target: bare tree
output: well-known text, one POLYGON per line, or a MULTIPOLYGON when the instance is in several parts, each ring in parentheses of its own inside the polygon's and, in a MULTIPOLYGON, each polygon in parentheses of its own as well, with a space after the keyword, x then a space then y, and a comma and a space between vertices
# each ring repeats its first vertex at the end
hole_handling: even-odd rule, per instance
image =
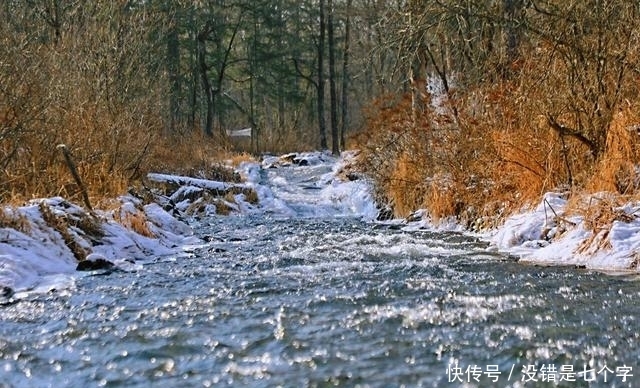
POLYGON ((338 122, 338 111, 336 80, 336 68, 335 59, 336 53, 334 29, 334 20, 333 22, 334 13, 333 0, 328 0, 327 4, 328 12, 327 29, 328 34, 329 68, 330 100, 330 118, 331 126, 332 148, 332 153, 336 155, 340 153, 340 144, 338 122))

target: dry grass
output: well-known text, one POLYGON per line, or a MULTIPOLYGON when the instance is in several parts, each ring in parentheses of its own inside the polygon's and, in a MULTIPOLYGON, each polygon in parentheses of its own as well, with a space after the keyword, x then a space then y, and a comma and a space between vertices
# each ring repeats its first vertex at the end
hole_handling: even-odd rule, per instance
POLYGON ((120 13, 116 6, 109 18, 121 18, 112 24, 80 14, 78 20, 65 20, 69 28, 77 22, 82 25, 83 34, 66 33, 56 45, 28 34, 38 35, 38 28, 26 29, 5 23, 0 29, 0 43, 8 49, 0 52, 0 61, 3 65, 0 80, 3 87, 0 91, 0 203, 18 204, 33 198, 60 196, 76 202, 81 200, 80 191, 55 146, 65 144, 70 151, 93 204, 122 194, 149 171, 181 172, 188 171, 211 176, 238 179, 222 167, 217 167, 219 156, 228 145, 223 139, 205 137, 199 130, 167 133, 167 81, 163 72, 148 64, 147 57, 139 54, 151 49, 147 28, 160 20, 142 13, 120 13))
POLYGON ((259 197, 257 192, 252 188, 247 188, 249 189, 243 189, 242 193, 244 196, 245 201, 253 205, 257 205, 259 202, 259 197))
POLYGON ((638 127, 640 119, 631 107, 628 107, 614 115, 607 134, 605 151, 596 167, 596 171, 592 176, 587 186, 590 191, 594 192, 603 191, 614 192, 622 194, 631 194, 637 192, 639 183, 635 166, 640 162, 640 137, 638 133, 638 127))
POLYGON ((246 152, 234 153, 224 152, 220 157, 225 160, 229 161, 233 167, 238 167, 241 163, 248 162, 256 162, 256 158, 252 155, 246 152))
POLYGON ((78 262, 85 260, 89 252, 81 246, 69 230, 69 224, 67 219, 68 218, 56 215, 52 209, 44 202, 39 202, 39 209, 44 220, 47 225, 57 231, 61 236, 65 244, 70 250, 78 262))
POLYGON ((26 217, 18 212, 13 208, 4 207, 0 207, 0 228, 9 228, 17 230, 24 233, 28 233, 31 229, 30 223, 26 217))
POLYGON ((392 171, 388 181, 387 196, 393 205, 396 217, 405 217, 418 208, 423 204, 425 194, 424 187, 425 177, 417 163, 407 152, 401 154, 395 162, 395 167, 392 171))
POLYGON ((463 201, 464 195, 464 189, 459 187, 457 188, 452 183, 442 179, 434 179, 430 186, 426 200, 425 207, 429 212, 433 220, 437 222, 442 219, 452 216, 461 215, 461 209, 464 205, 463 201))
POLYGON ((138 234, 147 237, 151 238, 155 238, 157 236, 149 229, 148 222, 146 216, 142 213, 126 213, 122 222, 125 225, 138 234))
POLYGON ((228 204, 225 200, 218 199, 214 199, 213 201, 212 199, 212 204, 214 204, 216 208, 216 213, 220 215, 224 215, 225 216, 230 214, 234 209, 230 206, 228 204))
POLYGON ((140 235, 151 238, 155 238, 156 236, 150 229, 146 215, 141 209, 137 208, 132 212, 122 207, 121 203, 113 212, 114 220, 125 227, 140 235))
POLYGON ((632 106, 627 106, 613 117, 607 135, 605 151, 596 165, 593 172, 588 178, 585 190, 574 195, 570 200, 567 207, 569 212, 581 216, 584 221, 584 227, 592 232, 592 235, 579 246, 576 253, 590 254, 611 248, 609 234, 614 222, 630 222, 635 219, 636 215, 625 212, 621 206, 638 197, 638 177, 635 167, 640 161, 639 145, 640 141, 637 130, 637 126, 640 122, 639 117, 632 106))
POLYGON ((569 202, 567 208, 569 213, 578 215, 582 217, 584 227, 592 232, 591 236, 582 242, 575 253, 588 254, 592 254, 598 251, 611 249, 610 239, 608 239, 611 228, 616 221, 623 222, 630 222, 636 217, 624 211, 622 207, 629 198, 611 193, 602 193, 599 195, 575 195, 569 202))
MULTIPOLYGON (((220 164, 221 155, 230 156, 228 152, 221 151, 215 140, 196 134, 171 141, 167 139, 153 139, 143 144, 132 139, 130 143, 107 145, 89 135, 82 134, 82 141, 76 141, 71 151, 80 176, 88 190, 93 205, 127 192, 129 187, 137 185, 139 178, 152 171, 180 174, 206 179, 238 183, 242 180, 241 176, 230 167, 220 164)), ((55 151, 55 145, 68 139, 47 139, 47 146, 35 139, 25 139, 25 152, 14 157, 9 164, 10 168, 0 171, 2 178, 0 185, 0 202, 16 205, 35 197, 61 196, 72 201, 81 202, 81 192, 64 163, 62 155, 55 151)), ((249 158, 248 154, 243 154, 234 159, 238 162, 249 158)))
POLYGON ((235 194, 231 191, 230 191, 226 193, 223 198, 226 202, 234 204, 236 204, 235 194))
POLYGON ((544 118, 537 102, 544 99, 529 76, 530 67, 538 64, 524 63, 521 76, 458 93, 454 102, 458 109, 445 111, 427 108, 415 119, 408 96, 397 98, 387 97, 374 103, 368 113, 366 130, 351 140, 362 150, 357 167, 375 180, 378 203, 391 205, 396 216, 404 216, 419 208, 426 208, 434 220, 455 216, 459 221, 468 225, 495 225, 503 218, 525 206, 537 203, 544 192, 556 190, 579 191, 597 187, 622 193, 636 190, 638 185, 633 166, 638 163, 636 140, 637 134, 629 129, 640 123, 631 113, 622 114, 612 122, 607 143, 607 151, 596 166, 587 146, 572 136, 561 136, 544 118))

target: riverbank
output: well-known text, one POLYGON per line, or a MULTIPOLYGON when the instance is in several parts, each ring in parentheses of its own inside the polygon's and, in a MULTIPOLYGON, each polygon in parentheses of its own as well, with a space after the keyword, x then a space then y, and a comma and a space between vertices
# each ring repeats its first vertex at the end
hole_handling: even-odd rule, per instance
POLYGON ((544 266, 567 266, 595 270, 611 274, 635 272, 640 272, 640 202, 626 201, 610 193, 603 193, 569 199, 568 193, 549 193, 545 194, 537 206, 507 216, 497 227, 478 231, 471 231, 453 218, 441 219, 435 222, 429 216, 428 211, 423 209, 414 213, 404 221, 409 229, 422 228, 441 230, 454 230, 479 236, 490 244, 490 248, 516 257, 520 262, 544 266))
MULTIPOLYGON (((187 221, 234 213, 244 215, 260 212, 276 218, 303 217, 330 217, 355 216, 372 222, 380 214, 373 197, 371 183, 353 168, 354 153, 345 153, 339 160, 324 152, 265 156, 262 162, 243 162, 237 168, 235 182, 226 182, 169 174, 149 174, 144 192, 133 192, 112 201, 109 208, 91 212, 60 197, 33 200, 20 207, 4 207, 0 213, 0 286, 5 297, 19 291, 40 292, 73 288, 75 270, 136 271, 152 260, 173 260, 190 255, 193 248, 203 244, 187 221), (262 179, 271 176, 278 168, 299 166, 297 179, 309 174, 308 184, 303 191, 291 191, 291 183, 280 177, 273 178, 269 186, 262 184, 262 179)), ((426 210, 417 211, 407 218, 380 222, 394 224, 404 229, 452 230, 477 236, 489 243, 489 249, 511 254, 521 261, 541 265, 572 266, 614 273, 638 272, 640 259, 640 203, 617 203, 614 197, 603 194, 582 200, 583 213, 573 211, 577 207, 562 193, 547 193, 535 208, 508 216, 498 227, 479 232, 472 232, 451 218, 433 221, 426 210)))
POLYGON ((534 209, 508 217, 502 226, 489 234, 489 240, 498 249, 520 257, 521 261, 544 265, 567 265, 613 273, 640 272, 640 202, 630 201, 610 193, 601 193, 568 199, 568 195, 559 193, 547 193, 534 209))
POLYGON ((0 298, 9 298, 20 292, 45 292, 73 289, 78 271, 138 271, 143 265, 156 260, 172 260, 190 256, 193 248, 202 244, 187 221, 189 218, 243 211, 254 206, 258 200, 254 190, 240 182, 240 174, 229 168, 227 172, 221 171, 224 167, 216 166, 215 174, 207 173, 193 175, 227 177, 229 182, 178 175, 150 173, 137 189, 129 188, 129 193, 110 200, 102 200, 102 209, 89 210, 61 197, 34 199, 21 206, 0 206, 0 298))
POLYGON ((143 263, 161 257, 176 257, 186 255, 185 246, 199 243, 190 227, 164 210, 156 203, 147 203, 133 196, 123 196, 113 201, 111 209, 91 212, 60 197, 33 200, 20 207, 5 207, 0 210, 0 285, 5 296, 21 291, 48 292, 54 290, 73 288, 74 278, 70 274, 83 269, 93 269, 134 271, 140 269, 143 263))
POLYGON ((148 174, 142 187, 109 202, 108 208, 91 211, 60 197, 31 200, 22 206, 0 208, 0 299, 12 297, 15 293, 26 292, 42 293, 72 289, 79 271, 138 271, 145 264, 159 260, 174 260, 190 256, 192 250, 206 242, 196 236, 189 222, 231 214, 248 215, 258 212, 268 214, 274 218, 359 216, 371 220, 376 218, 377 211, 367 182, 354 178, 336 177, 342 170, 343 162, 327 153, 291 153, 283 156, 265 156, 261 162, 252 161, 240 163, 232 174, 225 174, 230 181, 220 181, 190 176, 152 173, 148 174), (262 175, 286 166, 302 166, 301 174, 309 173, 309 182, 303 192, 289 190, 292 183, 281 178, 277 179, 269 186, 262 184, 262 175), (320 174, 320 180, 314 179, 316 174, 320 174))

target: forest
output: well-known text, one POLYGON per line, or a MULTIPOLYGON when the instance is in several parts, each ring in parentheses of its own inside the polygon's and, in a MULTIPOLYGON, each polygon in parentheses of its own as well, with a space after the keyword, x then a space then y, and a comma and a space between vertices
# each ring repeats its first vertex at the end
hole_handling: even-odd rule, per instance
POLYGON ((435 218, 455 216, 472 228, 485 228, 525 204, 537 202, 546 191, 557 190, 573 193, 609 191, 623 197, 637 194, 640 59, 638 55, 640 3, 620 0, 561 1, 557 0, 244 0, 170 1, 6 0, 0 10, 0 114, 0 203, 45 196, 79 197, 81 192, 67 170, 57 145, 66 144, 92 197, 118 196, 148 172, 180 172, 209 168, 234 150, 252 153, 318 149, 336 154, 345 149, 359 149, 358 169, 375 182, 377 201, 398 217, 424 207, 435 218), (251 127, 251 139, 240 143, 227 133, 251 127))

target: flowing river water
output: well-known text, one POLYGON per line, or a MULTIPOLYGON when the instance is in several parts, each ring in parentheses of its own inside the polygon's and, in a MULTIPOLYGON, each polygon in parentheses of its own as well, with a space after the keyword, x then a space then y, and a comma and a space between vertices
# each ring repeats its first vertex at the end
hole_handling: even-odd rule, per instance
POLYGON ((186 258, 152 258, 137 272, 119 271, 78 275, 73 289, 32 295, 0 307, 0 387, 68 387, 116 386, 213 387, 221 386, 276 387, 370 386, 375 387, 421 386, 430 387, 583 386, 622 387, 640 386, 640 322, 640 289, 634 277, 613 277, 580 269, 534 267, 488 249, 486 242, 458 233, 403 229, 393 225, 362 221, 361 217, 318 212, 316 180, 331 167, 323 165, 262 170, 263 183, 296 214, 284 216, 267 212, 192 221, 205 243, 186 258))

